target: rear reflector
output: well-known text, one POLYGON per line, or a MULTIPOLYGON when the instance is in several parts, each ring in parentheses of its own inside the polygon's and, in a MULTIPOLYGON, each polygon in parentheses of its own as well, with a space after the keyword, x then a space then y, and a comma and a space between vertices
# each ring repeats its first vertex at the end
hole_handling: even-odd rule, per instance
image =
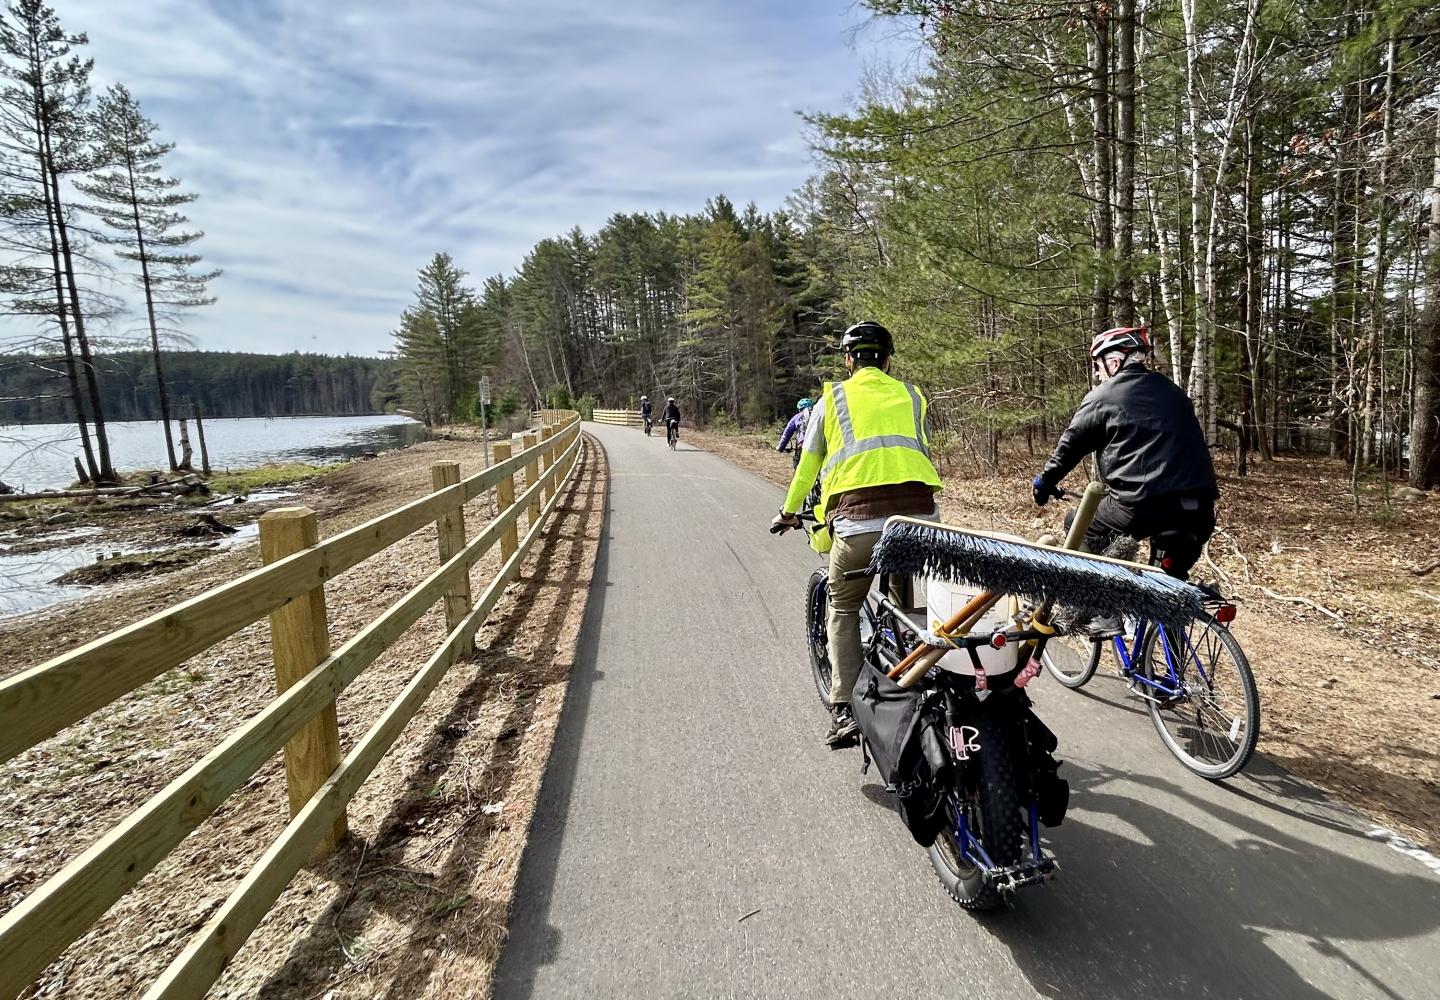
POLYGON ((1216 612, 1215 618, 1219 623, 1228 624, 1232 622, 1235 618, 1237 613, 1237 609, 1235 605, 1227 604, 1219 607, 1216 612))

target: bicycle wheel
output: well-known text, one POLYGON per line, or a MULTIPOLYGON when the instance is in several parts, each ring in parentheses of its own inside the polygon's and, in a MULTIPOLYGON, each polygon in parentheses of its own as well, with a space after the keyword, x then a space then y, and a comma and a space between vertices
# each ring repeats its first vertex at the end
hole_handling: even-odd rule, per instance
MULTIPOLYGON (((979 840, 993 863, 1002 868, 1016 864, 1021 859, 1024 823, 1017 790, 1016 766, 1009 734, 994 713, 982 712, 976 718, 977 740, 981 747, 978 763, 978 795, 966 796, 963 807, 972 836, 979 840)), ((973 861, 962 856, 953 822, 946 824, 928 851, 932 867, 948 895, 963 908, 972 911, 986 911, 998 908, 1004 900, 988 875, 973 861)))
POLYGON ((1158 690, 1142 684, 1136 687, 1146 698, 1151 719, 1163 743, 1182 765, 1199 776, 1215 781, 1239 773, 1253 753, 1259 738, 1260 712, 1259 696, 1247 657, 1230 631, 1205 614, 1177 635, 1175 630, 1154 628, 1147 636, 1139 657, 1141 675, 1163 686, 1158 690), (1179 678, 1178 691, 1172 680, 1166 653, 1167 647, 1179 678), (1156 641, 1160 635, 1167 636, 1163 646, 1156 641))
POLYGON ((807 585, 806 615, 805 624, 811 671, 822 704, 829 708, 832 673, 828 654, 827 625, 829 596, 828 583, 828 572, 824 569, 817 569, 812 574, 807 585))
POLYGON ((1080 689, 1093 677, 1098 667, 1105 642, 1082 635, 1059 632, 1047 641, 1041 660, 1046 670, 1061 685, 1071 689, 1080 689))

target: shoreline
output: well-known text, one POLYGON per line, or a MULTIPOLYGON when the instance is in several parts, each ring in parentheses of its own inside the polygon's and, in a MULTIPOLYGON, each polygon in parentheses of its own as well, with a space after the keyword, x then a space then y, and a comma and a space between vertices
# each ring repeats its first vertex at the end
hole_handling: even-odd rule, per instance
POLYGON ((0 505, 0 577, 7 591, 0 601, 0 623, 9 626, 64 605, 111 594, 127 583, 151 580, 233 550, 258 538, 258 518, 268 510, 303 502, 318 482, 363 460, 328 464, 272 463, 211 475, 208 494, 21 500, 0 505))

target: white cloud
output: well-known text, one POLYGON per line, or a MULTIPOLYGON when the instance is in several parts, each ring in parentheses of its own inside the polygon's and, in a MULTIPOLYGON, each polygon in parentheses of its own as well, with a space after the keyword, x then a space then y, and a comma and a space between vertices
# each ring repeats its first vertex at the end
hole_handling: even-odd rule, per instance
POLYGON ((213 287, 220 301, 187 322, 199 347, 271 351, 299 349, 365 353, 386 349, 399 311, 411 296, 416 271, 436 249, 450 249, 475 277, 512 271, 536 241, 578 225, 592 231, 617 211, 695 212, 715 192, 772 209, 813 169, 794 110, 842 107, 866 60, 904 51, 873 31, 852 51, 851 29, 861 15, 845 0, 614 0, 500 0, 322 3, 306 0, 155 0, 137 4, 68 0, 61 12, 67 29, 89 33, 97 86, 124 81, 177 147, 169 167, 202 197, 188 213, 207 234, 199 249, 226 273, 213 287))

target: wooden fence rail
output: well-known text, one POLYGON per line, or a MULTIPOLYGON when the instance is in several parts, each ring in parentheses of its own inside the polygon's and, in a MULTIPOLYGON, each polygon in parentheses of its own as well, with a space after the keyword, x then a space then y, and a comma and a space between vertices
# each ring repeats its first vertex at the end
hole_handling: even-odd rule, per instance
POLYGON ((269 512, 260 524, 265 567, 0 682, 0 762, 9 759, 255 621, 270 616, 279 691, 276 699, 0 918, 0 997, 14 997, 283 747, 293 820, 272 846, 150 990, 146 997, 201 997, 307 859, 344 831, 345 806, 453 662, 473 647, 473 637, 516 574, 578 464, 583 443, 578 413, 544 410, 556 420, 541 425, 551 433, 520 451, 498 450, 496 465, 463 479, 452 463, 436 463, 433 493, 323 542, 315 541, 313 513, 299 509, 269 512), (441 566, 339 648, 330 652, 325 631, 324 582, 432 522, 439 528, 441 566), (444 599, 449 635, 339 766, 334 702, 339 693, 433 605, 444 599), (462 505, 491 489, 496 490, 498 515, 467 543, 462 505), (504 565, 471 604, 470 568, 499 542, 504 565), (525 491, 516 497, 514 475, 525 468, 525 491), (518 518, 528 510, 527 531, 518 538, 518 518))
MULTIPOLYGON (((609 410, 596 408, 593 412, 593 421, 600 424, 643 427, 642 418, 638 410, 609 410)), ((658 421, 658 412, 656 417, 658 421)))

